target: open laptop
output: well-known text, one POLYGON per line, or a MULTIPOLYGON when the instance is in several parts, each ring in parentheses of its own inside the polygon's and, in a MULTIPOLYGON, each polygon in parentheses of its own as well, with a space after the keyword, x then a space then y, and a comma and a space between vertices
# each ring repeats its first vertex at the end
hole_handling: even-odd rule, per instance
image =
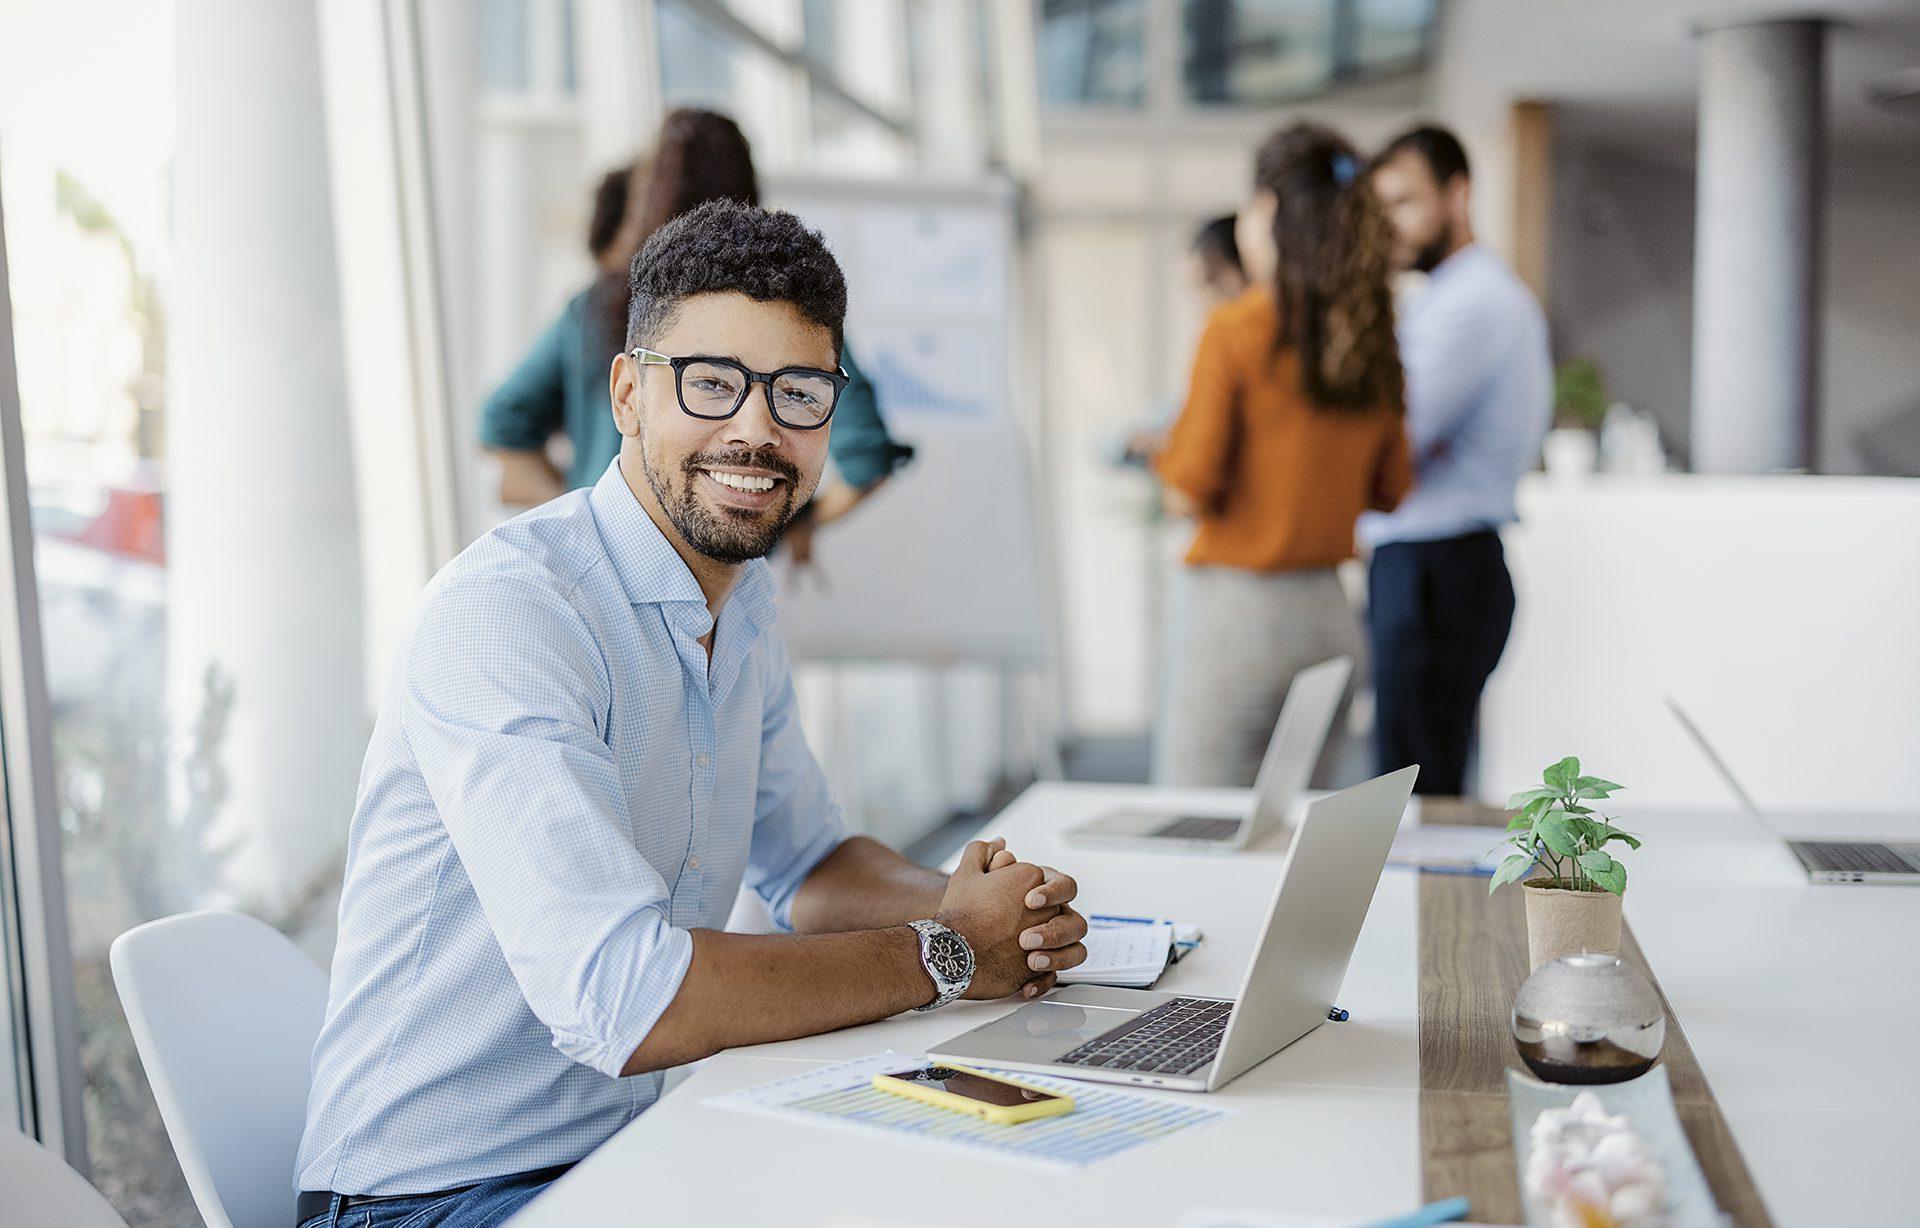
MULTIPOLYGON (((1812 883, 1853 883, 1920 885, 1920 844, 1862 840, 1785 839, 1784 843, 1804 867, 1812 883)), ((1692 719, 1673 698, 1666 697, 1666 704, 1747 812, 1764 823, 1766 817, 1692 719)))
POLYGON ((1224 999, 1085 985, 1071 986, 930 1049, 930 1060, 1040 1072, 1080 1079, 1202 1091, 1215 1090, 1326 1022, 1345 973, 1419 769, 1407 767, 1314 802, 1301 820, 1236 998, 1224 999))
POLYGON ((1290 809, 1319 760, 1352 671, 1352 657, 1340 656, 1303 670, 1292 681, 1256 780, 1253 794, 1242 815, 1194 814, 1172 809, 1130 809, 1107 814, 1063 833, 1069 844, 1167 851, 1176 848, 1230 853, 1246 848, 1267 832, 1283 825, 1290 809))

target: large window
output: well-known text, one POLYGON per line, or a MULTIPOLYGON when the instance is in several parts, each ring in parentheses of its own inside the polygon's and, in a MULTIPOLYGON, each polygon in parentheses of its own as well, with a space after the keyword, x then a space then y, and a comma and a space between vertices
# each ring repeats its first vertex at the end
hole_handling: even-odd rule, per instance
POLYGON ((1183 98, 1201 106, 1265 106, 1312 96, 1338 83, 1418 67, 1433 14, 1432 0, 1183 0, 1183 98))
POLYGON ((1136 108, 1143 106, 1148 98, 1148 7, 1145 0, 1043 0, 1038 35, 1039 76, 1043 98, 1050 106, 1136 108))
POLYGON ((1264 107, 1315 96, 1339 84, 1419 67, 1434 14, 1433 0, 1181 0, 1177 7, 1152 5, 1142 0, 1037 0, 1040 80, 1044 101, 1055 110, 1176 111, 1186 108, 1264 107))
POLYGON ((241 907, 305 938, 329 925, 367 715, 361 668, 359 571, 312 10, 301 6, 8 3, 0 17, 0 179, 51 717, 55 794, 63 850, 91 1178, 134 1225, 199 1225, 155 1109, 110 977, 107 948, 123 930, 159 916, 212 904, 241 907))

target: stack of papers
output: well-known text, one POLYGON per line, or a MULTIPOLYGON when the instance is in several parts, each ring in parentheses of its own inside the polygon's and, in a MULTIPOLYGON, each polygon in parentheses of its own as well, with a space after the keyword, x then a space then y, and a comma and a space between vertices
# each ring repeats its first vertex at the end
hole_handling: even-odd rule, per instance
POLYGON ((1085 942, 1089 955, 1082 964, 1058 975, 1061 984, 1094 984, 1145 989, 1157 981, 1173 954, 1176 928, 1171 921, 1126 921, 1097 917, 1089 918, 1089 929, 1085 942))
POLYGON ((1515 850, 1504 846, 1506 830, 1498 827, 1467 825, 1415 824, 1401 829, 1394 840, 1388 859, 1389 865, 1441 872, 1476 874, 1492 874, 1500 861, 1515 850))

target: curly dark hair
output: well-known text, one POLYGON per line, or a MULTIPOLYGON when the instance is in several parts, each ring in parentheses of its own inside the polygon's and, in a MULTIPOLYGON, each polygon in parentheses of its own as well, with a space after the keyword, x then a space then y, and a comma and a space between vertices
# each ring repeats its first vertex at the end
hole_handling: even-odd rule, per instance
POLYGON ((843 271, 820 235, 792 214, 717 199, 671 219, 654 232, 630 264, 626 347, 644 345, 670 326, 680 301, 698 294, 736 292, 762 302, 779 301, 791 304, 809 320, 830 331, 836 354, 842 346, 847 293, 843 271))
POLYGON ((1312 402, 1332 409, 1404 408, 1404 379, 1396 342, 1390 278, 1391 226, 1374 196, 1357 151, 1340 135, 1318 125, 1298 122, 1269 136, 1256 156, 1255 187, 1273 192, 1278 202, 1272 227, 1277 257, 1274 292, 1279 321, 1274 350, 1292 349, 1298 356, 1302 390, 1312 402))

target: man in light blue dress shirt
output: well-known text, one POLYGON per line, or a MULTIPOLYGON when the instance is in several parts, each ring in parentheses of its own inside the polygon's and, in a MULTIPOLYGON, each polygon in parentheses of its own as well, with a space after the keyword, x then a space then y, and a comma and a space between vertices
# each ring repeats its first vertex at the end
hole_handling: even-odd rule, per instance
POLYGON ((1552 374, 1544 315, 1528 288, 1491 252, 1473 242, 1468 161, 1457 139, 1443 129, 1423 127, 1395 139, 1376 160, 1370 181, 1398 232, 1400 264, 1430 274, 1430 284, 1400 312, 1398 333, 1406 383, 1406 424, 1415 463, 1415 488, 1392 513, 1368 513, 1360 523, 1360 536, 1371 548, 1368 618, 1376 692, 1376 745, 1381 771, 1420 763, 1420 793, 1462 794, 1481 692, 1504 650, 1514 611, 1514 593, 1497 530, 1517 519, 1514 489, 1533 463, 1552 414, 1552 374))
POLYGON ((837 368, 846 295, 840 269, 817 235, 791 216, 725 202, 701 207, 660 229, 633 263, 628 350, 612 363, 609 400, 623 440, 620 455, 591 489, 571 492, 491 532, 444 569, 423 596, 370 744, 353 819, 327 1017, 315 1049, 307 1123, 295 1176, 302 1228, 461 1228, 498 1223, 658 1098, 665 1070, 729 1048, 824 1032, 963 997, 1036 996, 1086 955, 1072 879, 976 841, 944 877, 848 831, 802 735, 764 555, 816 487, 826 458, 827 423, 845 377, 837 368), (782 935, 721 932, 742 883, 763 898, 782 935))

